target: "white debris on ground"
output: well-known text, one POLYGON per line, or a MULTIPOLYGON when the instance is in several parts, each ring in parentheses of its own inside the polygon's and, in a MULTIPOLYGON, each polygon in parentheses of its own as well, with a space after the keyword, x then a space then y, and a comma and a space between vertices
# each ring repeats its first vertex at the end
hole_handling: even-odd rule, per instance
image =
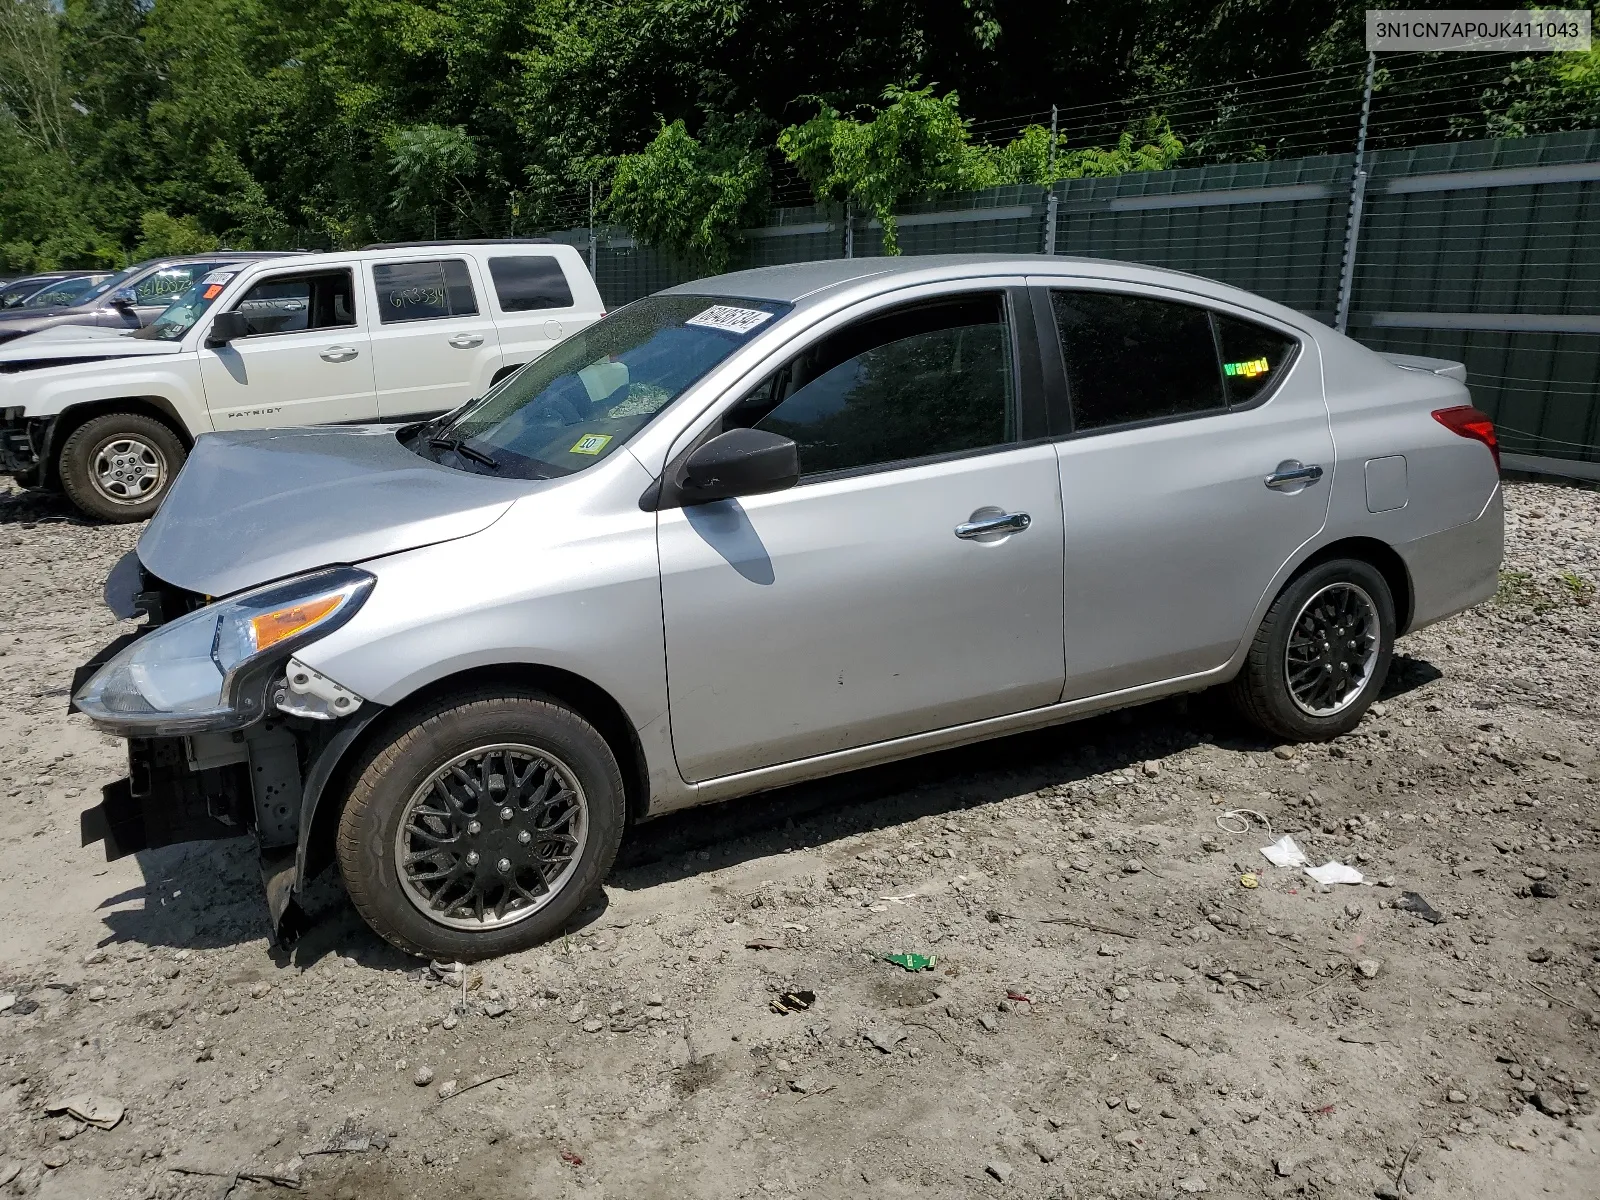
POLYGON ((1593 1197, 1600 1167, 1595 1091, 1600 1073, 1600 599, 1600 494, 1548 485, 1509 484, 1507 569, 1494 603, 1403 640, 1387 696, 1355 733, 1323 747, 1262 744, 1204 695, 664 820, 633 832, 600 907, 561 941, 499 962, 432 969, 376 942, 330 884, 319 924, 289 956, 271 950, 251 845, 243 841, 173 847, 109 865, 79 844, 77 816, 122 769, 121 745, 64 714, 71 671, 117 631, 98 598, 105 574, 140 531, 80 523, 52 501, 0 491, 0 906, 0 1195, 139 1198, 263 1196, 295 1186, 308 1197, 581 1195, 592 1196, 1456 1197, 1479 1194, 1593 1197), (1324 887, 1260 852, 1286 834, 1310 864, 1348 864, 1365 882, 1324 887), (910 972, 885 954, 932 956, 931 969, 910 972))

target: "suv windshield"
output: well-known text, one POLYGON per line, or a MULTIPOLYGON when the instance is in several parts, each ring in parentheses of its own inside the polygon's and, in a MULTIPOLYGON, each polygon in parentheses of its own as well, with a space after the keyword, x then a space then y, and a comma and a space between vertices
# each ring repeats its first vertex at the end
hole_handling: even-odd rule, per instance
POLYGON ((76 302, 80 305, 87 304, 100 298, 123 286, 130 280, 144 271, 150 264, 146 261, 129 267, 111 276, 81 295, 76 302))
POLYGON ((78 300, 94 283, 92 275, 61 280, 49 285, 22 301, 18 306, 24 309, 37 309, 69 305, 78 300))
POLYGON ((129 336, 147 339, 173 341, 181 340, 222 292, 226 284, 237 272, 236 268, 224 267, 210 271, 188 287, 148 326, 132 332, 129 336))
POLYGON ((646 424, 709 371, 793 306, 784 303, 702 295, 655 295, 634 302, 563 341, 464 409, 420 427, 411 446, 416 452, 461 469, 531 478, 561 477, 590 466, 628 442, 646 424))

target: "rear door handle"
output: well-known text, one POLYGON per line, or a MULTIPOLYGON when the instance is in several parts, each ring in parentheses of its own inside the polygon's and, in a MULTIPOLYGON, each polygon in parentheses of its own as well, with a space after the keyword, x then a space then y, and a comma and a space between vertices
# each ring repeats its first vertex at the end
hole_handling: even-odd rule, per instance
POLYGON ((1031 524, 1031 516, 1025 512, 1006 513, 974 519, 957 526, 954 531, 956 537, 963 539, 973 539, 994 534, 1020 532, 1026 530, 1031 524))
POLYGON ((1277 489, 1287 489, 1299 485, 1308 486, 1320 480, 1324 472, 1322 467, 1316 464, 1304 465, 1297 460, 1285 460, 1279 464, 1275 471, 1264 478, 1264 482, 1267 487, 1277 489))
POLYGON ((336 363, 348 361, 358 356, 359 351, 355 347, 343 346, 330 346, 320 353, 320 357, 325 361, 336 363))
POLYGON ((474 348, 480 346, 484 340, 484 336, 480 333, 461 333, 450 337, 448 341, 451 346, 457 348, 474 348))

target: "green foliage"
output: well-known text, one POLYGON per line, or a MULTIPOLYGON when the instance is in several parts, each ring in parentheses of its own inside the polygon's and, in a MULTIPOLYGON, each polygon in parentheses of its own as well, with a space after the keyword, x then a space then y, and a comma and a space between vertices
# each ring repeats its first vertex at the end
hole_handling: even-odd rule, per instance
POLYGON ((737 231, 757 221, 766 203, 768 171, 759 152, 735 143, 701 142, 688 132, 682 119, 664 125, 643 152, 619 157, 611 183, 607 214, 647 242, 703 261, 714 274, 726 267, 737 231))
POLYGON ((130 255, 133 261, 175 255, 202 253, 216 249, 220 243, 216 237, 203 231, 193 216, 174 217, 162 211, 148 211, 140 219, 141 240, 130 255))
POLYGON ((970 146, 967 123, 960 117, 957 93, 935 96, 932 87, 910 88, 891 85, 882 93, 886 104, 868 122, 847 118, 825 104, 818 115, 803 124, 786 128, 778 137, 778 148, 811 186, 819 202, 847 202, 875 215, 882 225, 885 253, 899 253, 893 209, 909 196, 986 186, 983 165, 987 160, 970 146))
POLYGON ((479 161, 478 150, 463 126, 444 127, 433 123, 393 129, 383 140, 390 157, 389 171, 393 182, 391 209, 422 215, 429 223, 433 235, 437 236, 440 210, 449 208, 457 217, 466 218, 472 203, 472 194, 465 180, 476 171, 479 161))
POLYGON ((958 190, 976 190, 1008 184, 1048 185, 1060 179, 1165 169, 1176 163, 1185 149, 1164 117, 1156 113, 1121 134, 1115 147, 1070 150, 1044 126, 1030 125, 1009 143, 998 147, 971 144, 968 122, 961 117, 956 93, 935 96, 932 88, 889 87, 884 94, 885 106, 867 121, 846 118, 827 105, 811 120, 781 132, 777 147, 811 185, 818 202, 848 202, 874 214, 883 226, 885 253, 899 253, 893 209, 910 198, 958 190))

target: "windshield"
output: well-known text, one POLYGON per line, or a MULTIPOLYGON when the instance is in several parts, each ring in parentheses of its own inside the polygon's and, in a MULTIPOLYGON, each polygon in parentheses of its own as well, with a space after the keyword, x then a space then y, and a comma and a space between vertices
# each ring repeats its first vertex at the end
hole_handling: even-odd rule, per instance
POLYGON ((238 271, 230 268, 219 268, 208 273, 187 288, 148 326, 133 332, 129 336, 147 339, 173 341, 181 340, 222 292, 226 284, 238 271))
POLYGON ((702 295, 656 295, 634 302, 562 342, 459 413, 421 428, 412 449, 462 469, 532 478, 550 478, 570 474, 591 465, 619 448, 700 378, 792 306, 783 303, 702 295))
POLYGON ((81 276, 54 282, 21 302, 20 307, 26 309, 38 309, 73 304, 94 284, 94 276, 81 276))
POLYGON ((112 275, 81 295, 77 302, 82 305, 98 299, 121 287, 148 266, 147 262, 134 265, 112 275))

